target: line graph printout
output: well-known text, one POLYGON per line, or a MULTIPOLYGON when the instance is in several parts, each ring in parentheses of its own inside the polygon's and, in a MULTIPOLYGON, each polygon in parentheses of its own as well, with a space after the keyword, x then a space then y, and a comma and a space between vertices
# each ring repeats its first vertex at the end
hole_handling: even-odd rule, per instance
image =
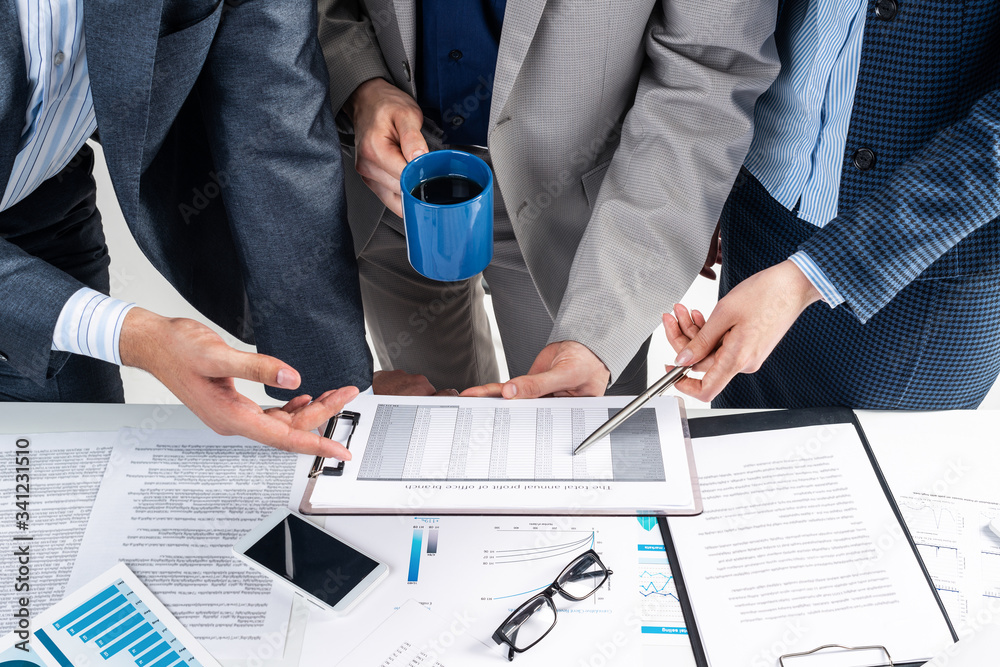
POLYGON ((575 457, 573 448, 616 413, 617 409, 559 407, 546 408, 435 406, 382 404, 377 407, 358 480, 413 480, 428 481, 451 480, 481 481, 494 480, 539 480, 574 481, 578 480, 663 481, 665 477, 655 410, 642 409, 604 440, 575 457))
POLYGON ((681 402, 673 397, 656 397, 613 432, 576 456, 573 449, 629 402, 628 397, 530 399, 515 401, 475 398, 360 396, 346 408, 359 415, 350 442, 352 460, 344 464, 342 475, 317 475, 307 488, 301 508, 304 513, 468 514, 514 514, 657 515, 698 513, 701 501, 694 488, 696 475, 681 402))
POLYGON ((977 616, 985 610, 992 614, 1000 609, 1000 540, 988 528, 989 521, 1000 515, 1000 502, 920 492, 898 496, 900 510, 922 558, 954 625, 958 628, 974 623, 977 616))

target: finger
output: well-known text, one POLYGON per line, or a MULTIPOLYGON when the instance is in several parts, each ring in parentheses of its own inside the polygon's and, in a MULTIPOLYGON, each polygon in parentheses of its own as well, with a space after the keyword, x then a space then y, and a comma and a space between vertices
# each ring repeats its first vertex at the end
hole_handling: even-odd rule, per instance
POLYGON ((691 311, 692 318, 695 324, 699 328, 705 327, 706 320, 705 316, 701 312, 697 310, 691 311))
POLYGON ((715 362, 702 378, 699 399, 708 402, 715 398, 743 368, 738 355, 729 350, 720 349, 715 356, 715 362))
POLYGON ((362 180, 367 186, 387 207, 400 198, 398 189, 395 190, 391 187, 387 186, 379 181, 371 178, 363 177, 362 180))
POLYGON ((519 399, 538 398, 550 395, 556 392, 571 391, 578 388, 581 383, 571 370, 557 367, 551 370, 532 375, 525 375, 512 379, 503 385, 502 392, 503 397, 509 399, 519 399))
POLYGON ((310 395, 301 395, 294 398, 283 406, 281 406, 280 410, 287 413, 292 413, 310 403, 312 399, 310 395))
POLYGON ((262 417, 272 423, 261 423, 261 429, 265 434, 260 437, 249 436, 258 441, 280 450, 347 461, 352 459, 350 452, 340 443, 321 436, 312 430, 302 430, 291 428, 267 414, 262 417))
POLYGON ((223 403, 216 405, 216 409, 204 414, 198 413, 204 422, 217 432, 228 435, 239 435, 280 450, 347 460, 351 457, 342 444, 321 437, 317 433, 294 428, 288 423, 290 415, 277 408, 267 412, 262 411, 258 405, 244 396, 235 392, 223 403))
POLYGON ((267 355, 245 352, 224 345, 213 348, 213 358, 209 370, 211 378, 242 378, 274 387, 289 389, 296 389, 301 383, 301 378, 298 372, 290 366, 275 358, 267 355))
MULTIPOLYGON (((403 170, 408 162, 403 152, 402 141, 403 136, 407 136, 407 140, 412 146, 413 138, 408 136, 413 126, 412 120, 398 117, 394 119, 393 134, 377 138, 372 144, 375 156, 375 166, 396 180, 397 184, 403 170)), ((419 125, 416 131, 419 135, 419 125)))
POLYGON ((458 394, 463 397, 493 397, 497 398, 502 397, 502 393, 503 383, 490 383, 485 385, 468 388, 458 394))
MULTIPOLYGON (((715 353, 712 353, 702 360, 698 362, 691 367, 691 372, 704 373, 711 369, 715 362, 715 353)), ((666 373, 676 367, 675 366, 668 364, 664 366, 666 373)))
POLYGON ((455 389, 444 389, 437 392, 433 394, 434 396, 457 397, 461 394, 455 389))
POLYGON ((673 315, 667 313, 663 315, 664 330, 669 343, 677 354, 686 347, 691 340, 684 335, 680 328, 679 324, 673 315))
POLYGON ((674 386, 676 390, 686 395, 694 397, 699 397, 701 394, 701 379, 688 376, 678 381, 674 386))
MULTIPOLYGON (((370 160, 366 160, 357 165, 357 169, 363 180, 372 190, 376 184, 398 195, 401 190, 398 176, 394 177, 390 172, 386 170, 379 164, 370 160)), ((394 149, 398 152, 398 148, 394 149)))
POLYGON ((711 319, 710 317, 692 338, 690 343, 678 354, 674 364, 678 366, 687 366, 702 360, 718 346, 723 336, 731 326, 730 320, 724 318, 717 310, 711 319))
POLYGON ((410 161, 423 154, 428 152, 428 146, 421 132, 421 129, 423 120, 422 115, 414 113, 408 114, 397 123, 397 130, 399 131, 401 151, 406 160, 410 161))
POLYGON ((681 329, 688 339, 693 339, 697 334, 700 329, 694 322, 690 313, 686 307, 681 304, 675 304, 674 309, 674 314, 681 329))
POLYGON ((359 392, 356 387, 346 387, 337 390, 327 392, 307 406, 303 407, 294 414, 291 425, 295 428, 311 431, 326 423, 334 415, 343 410, 345 404, 356 398, 359 392))

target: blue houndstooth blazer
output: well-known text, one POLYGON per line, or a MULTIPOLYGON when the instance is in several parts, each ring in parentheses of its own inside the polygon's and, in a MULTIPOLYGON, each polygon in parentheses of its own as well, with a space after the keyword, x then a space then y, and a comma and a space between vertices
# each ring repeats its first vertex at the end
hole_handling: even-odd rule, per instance
MULTIPOLYGON (((741 174, 721 215, 723 264, 719 290, 722 296, 747 277, 784 260, 799 249, 809 252, 847 301, 834 310, 819 302, 806 310, 756 373, 738 375, 713 403, 714 407, 802 407, 835 405, 879 409, 976 408, 1000 374, 1000 12, 998 0, 869 0, 859 77, 843 164, 838 216, 821 229, 805 222, 776 202, 746 170, 741 174)), ((798 0, 782 0, 777 21, 787 21, 798 0)))
MULTIPOLYGON (((838 217, 799 246, 811 255, 844 296, 847 304, 864 323, 918 276, 925 278, 965 275, 1000 266, 1000 144, 1000 2, 994 0, 869 0, 858 84, 844 158, 838 217), (874 166, 866 167, 864 148, 874 156, 874 166)), ((779 22, 785 19, 794 0, 786 0, 779 11, 779 22)))

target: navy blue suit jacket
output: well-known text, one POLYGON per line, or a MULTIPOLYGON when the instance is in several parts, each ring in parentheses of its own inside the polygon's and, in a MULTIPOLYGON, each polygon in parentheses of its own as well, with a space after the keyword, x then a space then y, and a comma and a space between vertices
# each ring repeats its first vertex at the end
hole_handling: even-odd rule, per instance
MULTIPOLYGON (((303 376, 302 391, 314 395, 342 385, 368 386, 371 381, 371 357, 366 344, 356 266, 345 211, 339 144, 327 96, 327 72, 317 41, 314 3, 291 0, 251 0, 226 4, 212 0, 85 0, 85 39, 98 131, 122 211, 135 239, 151 262, 199 311, 241 339, 295 366, 303 376)), ((67 298, 81 286, 76 280, 0 237, 0 349, 18 372, 39 381, 59 369, 66 355, 49 352, 56 319, 67 298)), ((0 184, 7 184, 23 126, 27 92, 23 50, 13 0, 0 0, 0 184)), ((292 393, 275 391, 272 395, 286 399, 292 393)))

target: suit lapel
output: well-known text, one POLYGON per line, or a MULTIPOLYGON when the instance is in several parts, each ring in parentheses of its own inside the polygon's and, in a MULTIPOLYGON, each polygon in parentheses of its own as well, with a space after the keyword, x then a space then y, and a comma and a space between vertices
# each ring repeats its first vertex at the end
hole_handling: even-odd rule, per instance
POLYGON ((497 122, 524 61, 546 4, 546 0, 508 0, 505 12, 495 75, 491 105, 490 128, 494 127, 497 122))
POLYGON ((14 0, 0 0, 0 197, 6 188, 24 127, 27 104, 27 74, 23 45, 14 0))
POLYGON ((95 111, 102 144, 117 195, 127 216, 137 202, 141 160, 146 130, 152 75, 161 17, 162 0, 84 0, 84 20, 87 58, 95 111))

